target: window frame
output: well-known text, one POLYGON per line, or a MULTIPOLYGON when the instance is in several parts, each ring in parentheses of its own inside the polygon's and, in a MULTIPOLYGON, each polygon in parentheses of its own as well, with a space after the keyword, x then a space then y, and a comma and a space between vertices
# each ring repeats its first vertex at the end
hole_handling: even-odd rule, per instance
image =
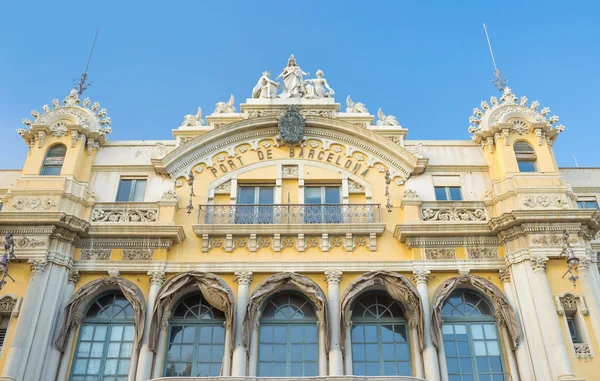
POLYGON ((238 185, 235 209, 235 224, 269 224, 273 223, 274 213, 275 186, 268 184, 263 185, 243 184, 238 185), (240 203, 240 196, 243 188, 254 188, 254 202, 250 204, 240 203), (260 204, 260 196, 263 189, 270 189, 272 197, 270 203, 260 204))
MULTIPOLYGON (((355 317, 354 314, 351 318, 352 326, 350 329, 350 338, 352 354, 352 375, 360 377, 414 377, 412 346, 410 332, 404 309, 400 303, 396 301, 388 294, 382 291, 368 291, 358 296, 352 304, 351 310, 354 311, 356 304, 366 297, 371 296, 375 297, 383 295, 391 299, 399 306, 403 313, 401 317, 395 316, 391 318, 371 317, 373 318, 355 317), (355 370, 355 364, 357 361, 354 351, 354 347, 355 343, 353 329, 360 326, 376 326, 378 357, 379 375, 375 376, 363 374, 358 374, 355 370), (384 344, 382 337, 382 327, 388 325, 404 327, 405 344, 408 355, 407 361, 397 359, 393 361, 396 365, 400 362, 409 364, 410 374, 396 375, 385 375, 384 354, 383 348, 384 344)), ((365 364, 373 361, 363 361, 359 361, 365 364)), ((366 345, 366 341, 363 343, 357 343, 366 345)))
MULTIPOLYGON (((300 292, 293 290, 284 290, 271 296, 266 300, 261 308, 261 316, 259 320, 258 338, 256 350, 256 378, 272 377, 281 378, 318 377, 320 365, 320 349, 317 308, 307 296, 300 292), (283 343, 276 343, 273 338, 270 343, 264 343, 272 346, 285 344, 286 349, 285 374, 281 375, 270 376, 260 375, 262 334, 262 329, 271 326, 282 326, 286 327, 287 340, 283 343), (303 364, 303 376, 294 376, 291 374, 293 361, 291 350, 292 345, 297 343, 292 342, 290 332, 292 326, 314 327, 315 335, 315 342, 306 342, 303 338, 302 345, 304 351, 304 345, 309 344, 314 344, 316 348, 316 361, 311 361, 304 360, 301 362, 295 362, 303 364), (299 307, 301 308, 308 304, 314 313, 314 317, 304 317, 301 319, 289 319, 267 318, 263 317, 263 312, 272 300, 282 295, 287 295, 289 299, 293 295, 301 297, 306 302, 299 307), (304 375, 304 363, 315 363, 315 376, 310 376, 304 375)), ((265 363, 269 363, 269 361, 264 361, 265 363)), ((276 361, 270 361, 272 363, 276 361)))
POLYGON ((582 197, 577 199, 577 207, 580 209, 593 209, 600 210, 600 206, 598 204, 596 197, 582 197), (592 206, 587 205, 592 203, 592 206))
POLYGON ((337 205, 341 204, 342 196, 341 185, 335 184, 316 184, 312 185, 304 185, 304 198, 303 203, 307 205, 337 205), (307 204, 306 200, 307 194, 306 190, 309 188, 320 188, 320 202, 317 204, 307 204), (336 188, 338 191, 338 203, 326 203, 326 188, 336 188))
MULTIPOLYGON (((165 355, 163 360, 162 377, 222 377, 224 360, 226 355, 226 339, 227 331, 224 326, 225 318, 221 319, 211 318, 213 319, 194 319, 178 318, 172 317, 169 322, 166 339, 166 344, 165 355), (169 347, 173 327, 188 327, 193 326, 195 329, 193 345, 192 356, 192 374, 189 376, 167 376, 168 357, 169 347), (218 327, 223 329, 223 340, 222 344, 223 350, 223 354, 221 358, 219 375, 214 376, 195 376, 194 372, 197 368, 199 362, 196 360, 198 349, 201 344, 200 339, 201 327, 218 327)), ((200 294, 200 304, 205 305, 214 310, 218 310, 205 299, 201 292, 191 292, 181 297, 174 305, 173 310, 173 314, 180 305, 188 299, 200 294)), ((212 351, 213 343, 215 342, 211 341, 210 346, 212 351)), ((210 365, 214 362, 209 361, 210 365)))
POLYGON ((115 202, 144 202, 147 190, 148 181, 148 177, 136 177, 124 176, 120 178, 115 197, 115 202), (133 181, 128 196, 128 200, 119 200, 119 195, 121 188, 123 184, 123 181, 133 181), (134 200, 132 199, 135 195, 136 186, 138 181, 142 181, 145 183, 144 187, 144 192, 141 200, 134 200))
MULTIPOLYGON (((458 288, 448 295, 442 306, 442 317, 443 321, 442 330, 442 341, 441 345, 444 346, 444 356, 448 361, 448 354, 445 349, 446 340, 443 337, 443 329, 444 325, 453 327, 457 325, 464 325, 466 329, 467 342, 469 347, 473 379, 479 381, 479 373, 477 361, 477 357, 484 357, 476 355, 474 342, 478 341, 486 343, 486 353, 487 351, 487 341, 484 335, 484 339, 473 339, 471 325, 480 325, 485 333, 484 324, 492 325, 494 327, 498 349, 498 358, 499 356, 503 380, 507 380, 509 372, 508 365, 504 356, 504 348, 501 333, 494 315, 494 309, 489 300, 478 292, 474 290, 466 288, 458 288), (464 297, 465 294, 470 293, 480 298, 481 302, 485 304, 490 312, 490 315, 484 316, 446 316, 443 312, 443 308, 450 298, 458 293, 461 295, 462 304, 469 304, 464 297)), ((462 369, 459 365, 458 376, 462 379, 462 369)), ((456 338, 451 341, 454 343, 465 342, 456 338)), ((455 358, 460 362, 460 357, 457 352, 457 356, 450 357, 455 358)), ((446 367, 448 377, 450 377, 450 369, 446 367)), ((489 365, 489 353, 485 357, 488 358, 489 365)), ((491 370, 486 373, 492 374, 491 370)), ((458 375, 453 372, 453 376, 458 375)))
POLYGON ((437 201, 447 201, 451 202, 464 201, 464 199, 462 193, 462 187, 460 186, 434 186, 434 192, 436 200, 437 201), (452 199, 451 193, 451 188, 457 189, 455 188, 457 188, 460 195, 460 199, 456 200, 452 199), (437 197, 438 194, 437 189, 444 189, 444 191, 446 199, 442 200, 437 197))
MULTIPOLYGON (((61 143, 57 143, 49 147, 46 152, 42 164, 42 166, 39 172, 40 176, 60 176, 62 172, 63 167, 67 152, 67 146, 61 143), (47 163, 51 151, 61 147, 65 148, 64 149, 64 155, 62 156, 62 160, 60 160, 60 164, 54 163, 47 163), (59 168, 58 174, 50 173, 45 173, 46 169, 53 169, 55 168, 59 168)), ((61 156, 50 156, 53 158, 61 158, 61 156)))
POLYGON ((524 173, 536 173, 540 171, 537 164, 537 156, 534 147, 527 142, 523 141, 518 141, 513 144, 513 151, 515 155, 519 172, 524 173), (527 152, 523 151, 517 151, 515 148, 519 145, 525 145, 531 149, 531 150, 527 152), (522 162, 524 164, 533 164, 533 170, 531 171, 527 170, 523 170, 521 166, 522 162))

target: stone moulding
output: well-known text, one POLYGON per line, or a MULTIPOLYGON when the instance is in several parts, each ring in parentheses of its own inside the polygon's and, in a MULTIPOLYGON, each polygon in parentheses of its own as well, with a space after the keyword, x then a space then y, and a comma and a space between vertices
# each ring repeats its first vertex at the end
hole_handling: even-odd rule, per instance
POLYGON ((430 206, 428 205, 421 208, 421 213, 423 221, 439 221, 443 222, 454 221, 464 222, 477 221, 486 221, 487 219, 485 208, 476 206, 471 207, 455 206, 446 207, 442 206, 430 206))
POLYGON ((114 206, 96 206, 92 213, 91 222, 94 223, 102 222, 115 223, 140 223, 157 222, 158 218, 158 208, 133 208, 114 206))

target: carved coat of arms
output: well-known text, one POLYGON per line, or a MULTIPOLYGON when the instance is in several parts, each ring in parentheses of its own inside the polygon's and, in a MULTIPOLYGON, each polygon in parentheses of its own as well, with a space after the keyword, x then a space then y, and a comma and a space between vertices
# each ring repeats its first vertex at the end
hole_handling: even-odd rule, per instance
POLYGON ((304 139, 304 135, 305 119, 300 113, 299 107, 296 105, 291 105, 286 107, 284 115, 279 119, 277 140, 288 145, 299 145, 304 139))

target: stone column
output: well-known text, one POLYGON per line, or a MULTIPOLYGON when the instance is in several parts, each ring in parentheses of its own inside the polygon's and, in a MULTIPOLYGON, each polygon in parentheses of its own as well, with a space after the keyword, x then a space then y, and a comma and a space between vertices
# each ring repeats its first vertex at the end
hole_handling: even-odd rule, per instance
POLYGON ((535 379, 534 378, 531 365, 531 360, 528 354, 522 326, 521 318, 516 304, 512 286, 510 280, 510 270, 508 268, 499 270, 499 277, 502 282, 505 295, 515 314, 515 319, 519 326, 520 337, 516 350, 514 351, 518 368, 519 375, 525 380, 535 379))
POLYGON ((153 359, 154 353, 149 348, 149 332, 154 308, 159 290, 166 278, 165 272, 159 271, 147 272, 150 280, 150 288, 147 301, 147 308, 145 320, 144 331, 142 339, 136 375, 136 379, 142 381, 148 380, 151 376, 153 359))
POLYGON ((589 316, 593 331, 593 337, 595 340, 597 345, 600 346, 600 306, 598 302, 598 293, 600 293, 600 288, 596 285, 594 276, 592 272, 591 266, 597 266, 589 259, 582 259, 578 266, 579 279, 584 297, 589 311, 589 316))
POLYGON ((249 347, 250 353, 249 355, 248 374, 249 377, 256 377, 257 373, 259 342, 259 318, 261 317, 257 316, 257 320, 254 322, 252 330, 252 336, 250 342, 250 349, 249 347))
POLYGON ((423 310, 423 321, 424 349, 422 353, 424 366, 425 376, 428 381, 440 381, 440 373, 438 359, 438 355, 435 347, 432 342, 431 333, 431 310, 429 298, 428 281, 429 270, 423 269, 413 271, 413 279, 416 283, 416 287, 419 293, 423 310))
POLYGON ((497 323, 502 337, 502 342, 504 347, 504 351, 507 355, 508 370, 509 376, 511 381, 520 381, 519 371, 517 365, 512 347, 510 343, 510 339, 507 328, 506 323, 503 319, 497 319, 497 323))
POLYGON ((330 336, 329 347, 329 376, 339 376, 344 374, 343 369, 342 351, 340 345, 341 340, 340 333, 340 300, 339 285, 342 276, 342 272, 338 270, 329 270, 325 272, 325 276, 328 286, 328 293, 327 300, 330 336))
POLYGON ((544 345, 551 359, 551 368, 556 375, 555 378, 561 379, 574 377, 561 329, 549 282, 545 272, 548 258, 544 256, 536 256, 531 258, 535 280, 536 287, 534 300, 538 315, 538 323, 542 329, 544 345))
MULTIPOLYGON (((68 334, 64 352, 61 354, 52 341, 50 344, 53 350, 49 353, 49 358, 45 365, 42 374, 57 374, 56 381, 65 381, 67 374, 73 345, 74 331, 72 328, 68 334)), ((62 312, 73 296, 75 286, 80 278, 79 271, 71 270, 68 275, 68 283, 60 306, 62 312)), ((56 336, 57 336, 60 325, 55 328, 56 336)), ((59 321, 62 322, 62 315, 59 321)))
POLYGON ((162 377, 163 372, 164 360, 166 351, 167 343, 166 343, 169 321, 170 317, 170 313, 164 316, 161 322, 158 340, 156 350, 154 365, 152 373, 152 377, 155 378, 162 377))
POLYGON ((352 349, 351 332, 352 326, 352 322, 349 318, 345 327, 345 351, 344 355, 345 373, 348 376, 353 375, 353 366, 352 349))
POLYGON ((248 271, 236 271, 235 274, 238 285, 237 296, 235 310, 234 350, 231 375, 235 377, 241 377, 246 375, 247 357, 247 350, 243 342, 243 323, 248 302, 249 292, 249 285, 252 280, 252 272, 248 271))
POLYGON ((318 328, 318 340, 319 362, 319 376, 323 377, 327 376, 327 368, 328 370, 327 362, 326 339, 326 335, 325 326, 321 318, 317 324, 318 328))
POLYGON ((415 370, 415 378, 424 378, 423 363, 423 359, 421 355, 419 340, 418 329, 418 322, 411 320, 409 323, 409 327, 411 347, 412 356, 415 370))
POLYGON ((48 287, 49 274, 45 271, 47 263, 45 260, 30 260, 31 268, 31 277, 24 297, 19 319, 17 321, 15 332, 12 339, 11 344, 6 350, 6 360, 0 381, 14 381, 23 379, 20 369, 22 369, 22 365, 26 365, 30 352, 34 334, 39 318, 41 307, 44 297, 44 292, 48 287))

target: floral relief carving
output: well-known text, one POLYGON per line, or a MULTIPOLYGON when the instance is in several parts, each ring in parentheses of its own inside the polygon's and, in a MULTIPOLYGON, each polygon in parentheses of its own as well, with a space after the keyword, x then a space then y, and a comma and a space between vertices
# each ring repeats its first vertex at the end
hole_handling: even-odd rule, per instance
POLYGON ((158 209, 94 209, 92 216, 92 222, 128 223, 156 222, 158 215, 158 209))
POLYGON ((567 202, 563 199, 557 196, 538 195, 538 196, 529 195, 524 198, 523 203, 525 207, 534 208, 539 207, 546 208, 550 207, 563 208, 567 206, 567 202))
POLYGON ((286 248, 290 248, 295 247, 296 243, 296 240, 292 237, 285 237, 282 242, 282 247, 286 248))
POLYGON ((176 192, 172 190, 171 190, 163 192, 161 198, 162 200, 171 201, 177 201, 178 197, 176 192))
POLYGON ((364 193, 365 191, 364 187, 362 185, 355 181, 351 179, 349 179, 348 182, 349 192, 352 193, 364 193))
POLYGON ((271 246, 271 239, 269 238, 263 237, 258 240, 258 246, 262 248, 267 248, 271 246))
POLYGON ((63 137, 67 135, 68 131, 67 127, 67 123, 64 121, 59 121, 50 126, 51 135, 55 137, 63 137))
POLYGON ((435 248, 437 249, 425 249, 425 255, 426 259, 435 260, 449 260, 456 259, 456 253, 455 249, 439 249, 435 248))
POLYGON ((219 248, 223 247, 224 242, 222 238, 212 238, 210 241, 210 247, 213 248, 219 248))
POLYGON ((498 259, 498 249, 496 248, 473 248, 467 250, 469 259, 498 259))
POLYGON ((368 241, 366 237, 355 237, 354 241, 354 245, 357 247, 365 247, 368 245, 368 241))
POLYGON ((585 360, 586 361, 591 358, 593 357, 591 351, 590 345, 586 343, 574 343, 573 345, 574 353, 576 358, 585 360))
POLYGON ((81 252, 80 260, 93 260, 106 261, 110 260, 111 256, 111 249, 82 249, 81 252))
POLYGON ((563 310, 566 311, 575 311, 578 309, 577 300, 573 295, 568 294, 560 298, 560 302, 563 310))
POLYGON ((309 237, 306 241, 306 246, 314 248, 315 247, 319 247, 320 245, 320 241, 318 237, 309 237))
POLYGON ((179 138, 179 144, 180 146, 184 145, 193 139, 191 138, 193 137, 186 137, 184 136, 179 138))
POLYGON ((229 194, 231 191, 231 181, 227 181, 219 185, 215 188, 215 193, 222 194, 229 194))
POLYGON ((153 250, 147 249, 125 249, 124 251, 123 249, 123 254, 122 259, 124 260, 128 260, 132 261, 141 260, 148 261, 153 259, 153 250))
POLYGON ((486 214, 484 208, 436 208, 432 207, 422 209, 422 217, 424 221, 460 221, 464 222, 469 221, 486 221, 486 214))
POLYGON ((236 238, 234 242, 234 246, 237 248, 242 248, 247 247, 248 243, 248 240, 245 238, 236 238))
POLYGON ((42 197, 44 198, 36 197, 18 197, 13 201, 12 208, 19 210, 26 210, 24 209, 34 210, 39 208, 46 209, 50 209, 56 206, 56 202, 50 197, 42 197))
POLYGON ((0 300, 0 313, 5 314, 12 314, 13 311, 15 307, 17 300, 10 296, 3 296, 0 300))
MULTIPOLYGON (((533 238, 532 241, 534 244, 544 246, 559 246, 563 244, 561 235, 544 235, 538 236, 533 238)), ((571 237, 567 242, 574 244, 578 243, 577 238, 571 237)))
POLYGON ((403 199, 414 200, 418 200, 419 198, 418 194, 415 190, 411 189, 406 189, 403 194, 403 199))
POLYGON ((332 237, 330 240, 330 246, 333 247, 341 247, 344 245, 344 241, 342 237, 336 236, 337 237, 332 237))
POLYGON ((299 176, 299 169, 298 165, 283 165, 282 168, 282 177, 285 178, 298 178, 299 176))
MULTIPOLYGON (((28 238, 23 236, 23 237, 16 239, 14 242, 16 248, 37 248, 44 247, 46 246, 46 242, 34 239, 35 238, 28 238)), ((4 246, 6 242, 4 240, 0 241, 0 247, 4 247, 4 246)))

